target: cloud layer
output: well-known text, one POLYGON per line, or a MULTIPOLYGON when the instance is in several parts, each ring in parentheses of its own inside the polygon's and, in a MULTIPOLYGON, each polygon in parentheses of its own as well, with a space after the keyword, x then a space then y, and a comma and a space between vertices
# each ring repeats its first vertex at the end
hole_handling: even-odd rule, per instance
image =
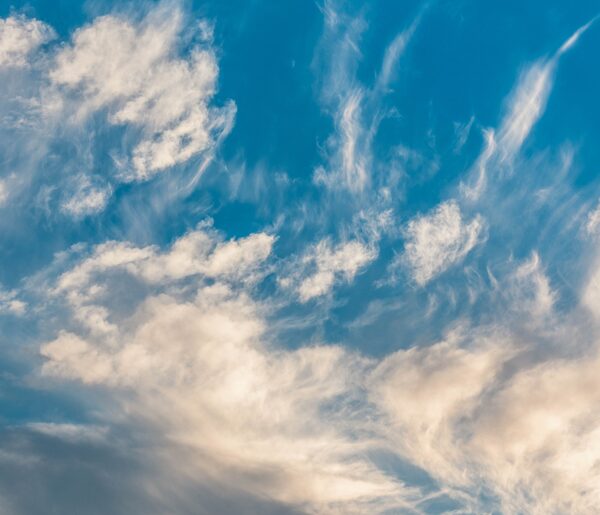
MULTIPOLYGON (((593 21, 563 23, 578 28, 562 45, 542 33, 534 58, 519 59, 519 71, 501 59, 507 46, 501 15, 518 31, 511 6, 489 7, 502 51, 489 58, 491 72, 480 72, 481 54, 471 52, 486 22, 465 6, 449 10, 435 3, 391 8, 392 15, 372 7, 329 1, 297 7, 288 26, 276 3, 252 3, 234 11, 218 2, 197 6, 168 0, 140 6, 88 7, 98 13, 78 26, 55 26, 14 11, 0 22, 0 391, 7 408, 0 415, 0 511, 13 515, 45 513, 317 514, 552 513, 593 514, 600 504, 600 387, 597 371, 600 361, 600 196, 586 134, 597 135, 590 127, 556 123, 549 98, 561 64, 592 36, 593 21), (467 43, 452 35, 437 46, 441 27, 451 35, 458 25, 467 43), (478 63, 475 69, 449 59, 455 53, 478 63), (457 67, 457 91, 448 75, 448 62, 457 67), (482 78, 476 87, 463 81, 471 72, 482 78), (498 83, 508 84, 506 98, 496 97, 498 83), (555 125, 538 134, 543 118, 555 125)), ((565 77, 561 100, 585 92, 578 78, 565 77)))

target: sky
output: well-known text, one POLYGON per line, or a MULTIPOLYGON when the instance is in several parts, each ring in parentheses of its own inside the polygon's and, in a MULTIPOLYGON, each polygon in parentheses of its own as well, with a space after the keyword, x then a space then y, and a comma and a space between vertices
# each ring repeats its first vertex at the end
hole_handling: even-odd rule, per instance
POLYGON ((8 515, 86 514, 281 515, 318 514, 595 514, 600 506, 600 103, 598 2, 435 0, 426 1, 184 0, 137 1, 9 0, 0 4, 0 513, 8 515))

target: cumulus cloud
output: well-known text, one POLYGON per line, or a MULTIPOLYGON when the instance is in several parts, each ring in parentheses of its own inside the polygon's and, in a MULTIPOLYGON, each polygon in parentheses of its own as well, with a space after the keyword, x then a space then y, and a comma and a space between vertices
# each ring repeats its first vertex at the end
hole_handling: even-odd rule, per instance
POLYGON ((441 204, 428 214, 419 216, 410 221, 406 228, 406 239, 405 248, 401 260, 408 268, 416 284, 423 285, 450 267, 460 262, 483 238, 484 221, 479 215, 468 221, 464 221, 458 204, 454 201, 448 201, 441 204))
POLYGON ((23 16, 9 16, 8 18, 0 19, 0 70, 3 68, 19 68, 27 65, 30 54, 42 45, 53 39, 55 35, 53 30, 41 21, 27 18, 23 16))
POLYGON ((303 303, 315 298, 328 294, 333 288, 337 281, 351 282, 358 272, 377 257, 377 253, 374 248, 359 241, 349 241, 340 243, 336 246, 332 246, 331 241, 327 239, 319 242, 302 257, 299 263, 294 263, 295 268, 299 266, 299 270, 289 276, 280 279, 280 284, 285 287, 294 289, 303 303))

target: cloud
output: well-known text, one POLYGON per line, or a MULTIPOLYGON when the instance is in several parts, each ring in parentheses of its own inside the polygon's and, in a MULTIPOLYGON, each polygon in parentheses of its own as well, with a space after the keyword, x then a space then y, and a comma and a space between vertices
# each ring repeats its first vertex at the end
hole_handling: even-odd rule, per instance
MULTIPOLYGON (((91 254, 71 269, 61 274, 52 290, 54 296, 65 296, 76 320, 94 334, 113 337, 118 331, 116 325, 110 321, 109 310, 102 304, 110 290, 108 284, 114 285, 127 283, 127 277, 131 278, 130 284, 133 289, 140 283, 155 287, 192 277, 229 282, 236 281, 250 284, 260 277, 259 266, 269 255, 275 240, 273 236, 263 233, 257 233, 241 239, 223 242, 209 224, 204 223, 173 242, 170 250, 162 251, 153 246, 137 247, 127 242, 109 241, 95 247, 91 254), (96 281, 101 277, 107 285, 101 286, 96 281)), ((69 345, 76 347, 85 343, 76 339, 71 339, 69 345)))
POLYGON ((336 282, 344 281, 350 283, 358 272, 377 257, 377 252, 372 248, 358 241, 351 241, 343 242, 332 248, 331 240, 322 240, 304 254, 299 263, 294 263, 294 268, 300 267, 300 270, 280 280, 280 284, 287 288, 293 288, 298 295, 301 302, 306 302, 312 299, 328 294, 333 288, 336 282))
POLYGON ((231 127, 235 110, 234 104, 230 103, 223 109, 211 108, 209 104, 215 92, 218 67, 213 50, 208 47, 193 47, 185 57, 178 57, 179 36, 183 28, 184 17, 178 6, 167 3, 159 6, 138 23, 114 15, 97 18, 92 24, 76 31, 71 45, 61 50, 56 57, 56 64, 50 72, 51 82, 77 103, 75 115, 80 118, 102 109, 108 110, 108 119, 111 124, 136 126, 140 132, 140 139, 134 148, 130 163, 122 164, 124 175, 134 180, 144 180, 163 170, 187 161, 195 155, 210 149, 218 135, 231 127))
MULTIPOLYGON (((321 177, 327 192, 350 192, 351 223, 326 220, 340 234, 319 233, 311 243, 298 236, 293 256, 274 256, 277 238, 271 228, 240 237, 226 237, 205 221, 161 246, 93 235, 94 244, 78 244, 56 255, 54 263, 23 283, 22 291, 0 292, 0 314, 19 314, 22 319, 8 319, 39 345, 41 368, 25 378, 41 390, 76 391, 86 422, 51 419, 72 408, 48 409, 48 418, 0 429, 0 510, 9 513, 299 513, 337 514, 386 513, 592 513, 600 503, 600 417, 598 323, 600 319, 600 266, 593 262, 582 288, 563 299, 550 252, 531 252, 531 234, 527 232, 528 259, 502 259, 512 251, 480 255, 488 274, 466 262, 463 285, 477 302, 441 280, 428 288, 379 288, 377 298, 364 288, 368 309, 350 321, 356 310, 330 317, 334 330, 299 341, 282 332, 282 309, 312 324, 311 299, 332 298, 336 287, 351 283, 387 250, 383 236, 392 235, 392 203, 398 200, 392 183, 376 175, 382 167, 372 148, 384 108, 380 102, 393 81, 398 62, 419 20, 392 39, 372 87, 358 83, 359 37, 367 25, 362 17, 349 18, 325 1, 324 48, 336 41, 322 99, 336 126, 321 177), (342 340, 356 329, 385 343, 360 352, 324 339, 342 340), (384 313, 394 322, 375 326, 384 313), (421 296, 417 315, 411 296, 421 296)), ((48 104, 25 103, 38 116, 48 116, 40 126, 63 136, 44 136, 40 153, 73 133, 76 142, 56 161, 69 164, 65 179, 51 176, 46 184, 63 212, 76 219, 102 212, 119 180, 143 181, 187 162, 195 179, 233 121, 233 106, 213 107, 218 73, 211 22, 201 22, 194 31, 177 4, 164 4, 136 17, 117 14, 96 18, 38 64, 47 78, 40 95, 48 104), (99 143, 121 175, 102 172, 93 155, 79 163, 99 143), (85 131, 85 144, 75 136, 85 131)), ((464 201, 448 200, 406 223, 404 252, 391 267, 403 266, 417 285, 424 286, 461 262, 483 241, 496 220, 481 207, 469 210, 464 201)), ((486 145, 473 170, 485 178, 490 166, 509 167, 545 108, 553 78, 548 59, 539 61, 521 76, 499 129, 486 131, 486 145)), ((473 119, 457 128, 457 148, 465 144, 473 119)), ((593 211, 587 221, 588 236, 596 232, 600 215, 593 211)), ((539 190, 532 203, 564 198, 539 190)), ((585 25, 560 48, 554 59, 573 46, 585 25)), ((198 216, 196 210, 172 221, 178 228, 198 216)), ((150 185, 131 184, 145 204, 150 185)), ((421 159, 399 145, 406 162, 421 159)), ((10 201, 20 185, 6 182, 10 201)), ((137 224, 147 221, 132 208, 137 224)), ((511 206, 525 198, 523 187, 511 206)), ((21 64, 20 73, 35 73, 21 64)))
MULTIPOLYGON (((56 291, 67 297, 75 291, 102 292, 111 284, 108 270, 114 267, 151 283, 151 289, 137 301, 134 312, 118 324, 112 334, 63 331, 41 347, 44 375, 109 388, 129 418, 144 426, 152 425, 164 436, 158 447, 168 446, 170 452, 156 457, 172 483, 188 475, 201 482, 234 485, 239 491, 276 500, 311 513, 359 513, 368 510, 408 506, 413 492, 378 468, 366 456, 378 448, 378 442, 361 421, 362 414, 352 407, 363 395, 356 380, 370 361, 336 346, 312 346, 293 351, 269 346, 264 307, 251 298, 251 288, 239 271, 262 265, 269 252, 254 250, 258 244, 270 249, 270 241, 259 235, 244 240, 220 243, 210 236, 194 233, 175 242, 169 251, 160 254, 153 249, 137 249, 106 245, 58 279, 56 291), (201 275, 192 283, 177 289, 177 279, 192 272, 201 275), (203 274, 214 280, 202 280, 203 274), (194 257, 188 250, 195 247, 194 257)), ((327 253, 329 266, 339 266, 349 256, 339 252, 327 253)), ((107 314, 115 317, 113 301, 108 297, 107 314)), ((345 273, 352 273, 358 264, 344 267, 345 273)), ((341 248, 347 253, 357 249, 352 245, 341 248)), ((76 319, 79 306, 73 306, 76 319)))
POLYGON ((532 320, 545 318, 552 314, 557 294, 552 288, 549 280, 544 272, 540 257, 535 251, 529 259, 517 266, 509 279, 510 286, 508 290, 508 294, 511 298, 511 304, 512 308, 518 311, 527 313, 532 320))
MULTIPOLYGON (((103 212, 111 196, 123 182, 145 182, 168 170, 173 173, 164 175, 160 198, 173 200, 189 195, 212 160, 216 151, 233 126, 236 108, 234 102, 214 103, 219 69, 209 23, 192 20, 178 1, 166 1, 143 9, 134 15, 126 11, 100 16, 76 30, 68 41, 49 42, 52 30, 40 21, 17 16, 0 20, 0 71, 7 74, 1 85, 0 120, 0 151, 3 155, 7 177, 1 177, 0 199, 3 205, 30 206, 49 213, 48 222, 58 213, 80 220, 103 212)), ((156 200, 145 205, 159 206, 156 200)), ((125 202, 133 193, 119 200, 125 202)))
POLYGON ((381 187, 390 177, 374 177, 377 164, 373 151, 373 144, 378 132, 381 120, 392 113, 392 109, 385 107, 383 101, 393 80, 394 72, 420 22, 422 11, 407 28, 395 36, 384 52, 381 67, 377 76, 370 86, 358 80, 357 71, 361 59, 360 40, 368 26, 361 12, 355 16, 347 15, 335 2, 327 1, 323 8, 325 27, 312 68, 324 67, 320 98, 324 111, 334 119, 335 131, 327 141, 328 161, 326 165, 317 167, 314 173, 315 183, 324 185, 330 191, 346 191, 357 197, 370 198, 371 189, 381 187))
POLYGON ((458 204, 454 201, 448 201, 441 204, 428 214, 416 217, 407 224, 405 249, 400 261, 408 268, 416 284, 423 285, 450 267, 460 262, 483 238, 484 221, 479 215, 467 222, 463 221, 462 215, 458 204))
POLYGON ((397 352, 384 359, 371 376, 370 392, 373 400, 388 414, 390 436, 403 454, 432 474, 448 487, 460 489, 475 496, 465 502, 473 512, 483 509, 476 499, 477 488, 489 488, 498 498, 502 513, 544 513, 555 512, 588 513, 599 501, 597 461, 600 449, 595 443, 600 430, 600 421, 596 415, 599 404, 596 374, 597 356, 563 359, 558 358, 531 365, 523 363, 511 374, 509 365, 515 358, 515 345, 506 335, 471 331, 471 336, 479 340, 473 347, 456 334, 433 346, 397 352))
POLYGON ((600 203, 596 208, 588 213, 587 220, 585 226, 585 231, 588 236, 594 236, 598 234, 600 227, 600 203))
POLYGON ((386 357, 373 372, 369 380, 369 391, 372 399, 386 415, 382 425, 390 424, 388 433, 393 445, 399 447, 400 453, 413 463, 439 478, 448 486, 468 486, 468 480, 459 469, 470 458, 462 453, 459 429, 462 422, 475 413, 485 391, 494 381, 504 362, 515 352, 509 341, 503 345, 495 338, 488 335, 472 346, 465 342, 465 335, 458 330, 449 335, 445 340, 427 347, 397 351, 386 357))
POLYGON ((498 489, 507 511, 537 513, 559 512, 586 513, 600 502, 600 492, 597 487, 600 478, 596 464, 600 456, 597 442, 600 426, 596 413, 599 405, 597 374, 598 358, 591 355, 582 359, 558 360, 521 371, 494 396, 488 409, 484 410, 474 426, 473 450, 485 465, 490 478, 498 489))
POLYGON ((21 316, 25 314, 27 310, 27 304, 23 301, 18 298, 18 292, 14 290, 8 291, 4 290, 0 287, 0 314, 9 314, 17 316, 21 316))
POLYGON ((28 58, 37 48, 46 43, 55 37, 54 31, 48 26, 41 21, 29 19, 23 16, 9 16, 8 18, 0 19, 0 70, 4 68, 18 68, 25 67, 28 63, 28 58))
POLYGON ((387 47, 385 51, 383 60, 377 80, 376 89, 381 90, 385 90, 392 81, 395 69, 400 59, 406 50, 406 48, 413 36, 420 23, 423 13, 427 6, 424 7, 419 14, 407 28, 396 35, 392 41, 387 47))
POLYGON ((10 195, 10 191, 8 185, 7 187, 6 181, 0 180, 0 208, 7 201, 10 195))
POLYGON ((470 199, 478 199, 485 188, 489 169, 500 170, 506 167, 511 168, 523 145, 535 125, 544 113, 552 87, 555 73, 561 56, 574 46, 583 33, 590 27, 595 19, 580 27, 562 46, 558 51, 549 58, 542 58, 533 63, 521 74, 516 85, 507 102, 506 113, 497 130, 488 129, 484 132, 485 138, 485 146, 471 172, 471 184, 462 186, 464 195, 470 199))
MULTIPOLYGON (((459 326, 435 344, 398 350, 375 360, 334 345, 311 345, 292 350, 270 343, 269 305, 253 299, 253 287, 234 274, 237 265, 247 266, 242 254, 233 251, 229 267, 210 267, 217 250, 205 253, 203 271, 192 283, 178 284, 178 274, 147 275, 144 260, 161 262, 177 248, 176 242, 162 255, 154 250, 146 256, 103 250, 58 279, 64 295, 85 283, 92 291, 113 291, 110 266, 148 282, 151 288, 135 300, 134 310, 123 318, 116 298, 106 297, 109 317, 121 317, 113 335, 87 332, 83 329, 64 330, 41 347, 44 376, 100 387, 114 398, 112 416, 99 420, 102 426, 126 419, 135 426, 155 429, 152 447, 145 450, 153 459, 152 472, 167 475, 174 486, 193 478, 197 485, 236 485, 232 496, 266 497, 307 513, 380 513, 390 510, 419 511, 418 504, 444 496, 471 513, 495 509, 508 513, 587 512, 587 507, 597 505, 599 447, 593 444, 600 433, 600 420, 594 415, 600 405, 594 371, 598 364, 596 345, 588 352, 567 357, 546 352, 535 355, 507 320, 498 316, 492 326, 459 326), (373 456, 381 455, 399 458, 432 480, 418 480, 405 470, 385 471, 373 456), (202 273, 212 274, 213 280, 202 280, 202 273)), ((537 286, 532 313, 549 298, 536 256, 515 269, 512 298, 527 300, 532 284, 537 286)), ((80 442, 79 432, 67 426, 37 425, 31 429, 80 442)), ((559 344, 578 317, 569 317, 549 331, 559 344)), ((169 491, 156 493, 162 503, 168 503, 169 491)), ((253 258, 254 266, 262 266, 265 254, 253 258)), ((213 249, 230 243, 212 241, 213 249)))
POLYGON ((475 117, 471 116, 469 120, 465 123, 454 122, 454 129, 456 140, 454 148, 454 153, 459 154, 462 149, 466 143, 471 133, 472 126, 475 121, 475 117))
POLYGON ((75 218, 79 218, 90 215, 96 214, 103 211, 111 195, 111 188, 108 186, 103 186, 96 181, 95 185, 87 175, 83 175, 75 179, 74 192, 63 202, 61 207, 62 211, 75 218))
MULTIPOLYGON (((498 511, 505 513, 589 512, 588 507, 597 505, 599 447, 594 444, 600 431, 599 400, 594 370, 599 362, 593 327, 580 326, 583 314, 578 307, 555 320, 555 295, 537 254, 511 268, 511 272, 496 282, 498 292, 514 309, 498 311, 488 325, 456 324, 439 342, 399 349, 379 358, 370 358, 340 346, 315 343, 291 349, 279 344, 271 322, 277 302, 258 301, 259 279, 270 272, 267 265, 274 238, 262 233, 227 241, 206 224, 184 235, 164 249, 112 242, 99 245, 71 264, 45 291, 57 306, 63 300, 69 311, 54 338, 41 345, 43 379, 82 383, 90 389, 100 388, 112 398, 110 412, 98 416, 97 427, 126 423, 153 432, 142 448, 159 485, 163 474, 175 490, 188 484, 232 489, 230 497, 268 498, 291 509, 311 513, 382 513, 387 510, 425 512, 427 503, 444 500, 469 512, 498 511), (514 320, 523 314, 546 322, 540 337, 540 324, 531 324, 525 333, 514 320), (87 310, 97 310, 110 330, 98 330, 87 310), (574 335, 582 340, 565 352, 565 342, 574 335), (400 460, 404 467, 385 467, 386 460, 400 460)), ((355 258, 366 250, 350 241, 337 246, 322 241, 310 258, 327 270, 353 274, 362 266, 355 258)), ((463 221, 457 206, 448 202, 424 219, 454 221, 444 233, 459 234, 464 245, 480 232, 463 221)), ((81 442, 78 431, 69 427, 37 425, 32 430, 81 442)), ((166 506, 174 492, 158 489, 156 498, 166 506)))
POLYGON ((59 438, 66 441, 75 443, 88 441, 93 442, 106 442, 106 438, 109 428, 79 424, 61 423, 51 423, 33 422, 27 424, 27 428, 36 432, 53 437, 59 438))

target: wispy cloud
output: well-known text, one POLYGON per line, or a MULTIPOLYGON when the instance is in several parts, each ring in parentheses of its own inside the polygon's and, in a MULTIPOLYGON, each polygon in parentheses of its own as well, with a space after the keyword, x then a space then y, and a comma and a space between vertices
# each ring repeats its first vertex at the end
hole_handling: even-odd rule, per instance
POLYGON ((54 31, 46 24, 38 20, 29 19, 23 16, 9 16, 8 18, 0 19, 0 68, 17 68, 26 66, 30 56, 37 48, 51 40, 55 37, 54 31))
POLYGON ((382 102, 393 80, 396 68, 419 24, 422 16, 422 11, 407 28, 399 33, 385 49, 380 70, 372 84, 363 84, 358 80, 356 72, 361 58, 360 44, 363 33, 369 28, 361 12, 353 17, 346 14, 340 6, 333 2, 327 2, 324 9, 325 27, 316 61, 326 68, 322 82, 321 101, 324 108, 334 118, 336 131, 328 141, 329 152, 327 164, 316 169, 315 180, 333 191, 345 190, 359 197, 364 196, 370 200, 372 196, 371 190, 386 182, 386 178, 374 177, 377 164, 374 157, 373 146, 381 120, 388 114, 382 102))
POLYGON ((301 302, 306 302, 314 298, 323 296, 331 292, 336 282, 351 282, 359 271, 376 258, 377 254, 376 249, 357 240, 343 242, 334 247, 329 240, 322 240, 304 254, 298 263, 291 264, 296 271, 280 279, 280 284, 285 288, 291 288, 295 290, 301 302))
POLYGON ((221 110, 208 106, 215 91, 218 68, 214 52, 206 45, 194 49, 184 58, 174 57, 183 23, 183 14, 176 5, 160 5, 138 24, 117 16, 111 16, 100 18, 74 35, 72 46, 65 48, 57 55, 55 67, 50 71, 51 82, 67 93, 72 91, 76 117, 81 117, 108 107, 110 124, 131 125, 141 130, 141 138, 134 148, 131 162, 122 163, 124 177, 136 180, 143 180, 160 171, 186 161, 214 144, 214 135, 230 126, 235 110, 233 103, 221 110))
MULTIPOLYGON (((269 253, 247 249, 265 238, 257 234, 239 242, 218 242, 216 234, 198 233, 177 241, 167 253, 159 254, 153 249, 129 249, 106 245, 60 277, 54 293, 68 297, 77 321, 81 304, 73 304, 72 299, 86 297, 88 305, 102 303, 108 317, 117 316, 107 287, 116 271, 148 280, 153 286, 136 303, 135 311, 110 334, 62 331, 40 349, 46 360, 42 370, 46 376, 108 386, 126 411, 141 423, 158 427, 171 451, 162 459, 165 472, 174 481, 187 473, 229 484, 234 477, 237 490, 275 499, 312 512, 355 513, 370 509, 409 507, 414 492, 373 465, 366 455, 380 446, 360 421, 362 412, 353 413, 352 404, 362 396, 355 379, 370 361, 334 346, 316 346, 295 351, 275 350, 266 345, 268 326, 262 313, 265 308, 251 298, 252 290, 238 273, 249 266, 260 266, 269 253), (184 270, 198 275, 195 286, 175 287, 184 270), (131 404, 119 393, 124 387, 135 395, 131 404)), ((348 272, 346 260, 339 251, 328 256, 348 272)))
MULTIPOLYGON (((154 231, 146 213, 192 191, 234 122, 235 104, 216 102, 219 71, 213 21, 190 21, 179 3, 163 2, 132 16, 117 12, 92 20, 60 44, 46 47, 52 32, 41 22, 13 15, 0 26, 0 75, 11 78, 0 101, 1 214, 38 200, 49 216, 70 217, 59 234, 58 252, 29 277, 0 292, 0 317, 9 329, 2 337, 27 364, 29 374, 0 373, 0 388, 35 388, 36 400, 53 393, 78 403, 0 428, 0 510, 9 513, 153 513, 307 513, 322 514, 405 513, 592 513, 600 503, 600 379, 600 261, 598 255, 600 209, 583 194, 566 192, 565 181, 576 160, 571 146, 530 159, 547 173, 537 182, 514 174, 529 165, 520 152, 546 107, 558 63, 592 24, 583 25, 553 55, 534 62, 519 78, 498 128, 484 130, 485 144, 459 194, 424 195, 404 210, 404 195, 389 154, 420 169, 420 155, 400 143, 383 156, 378 150, 380 124, 393 108, 387 103, 411 40, 422 27, 422 12, 390 39, 371 69, 372 83, 360 79, 361 39, 370 29, 365 10, 350 16, 336 2, 326 1, 321 9, 324 27, 312 69, 322 80, 317 98, 333 127, 312 178, 270 174, 269 162, 257 165, 256 183, 244 182, 245 164, 236 169, 227 198, 209 190, 159 228, 161 238, 131 238, 132 226, 154 231), (246 219, 243 202, 265 198, 278 183, 275 220, 246 219), (123 202, 131 214, 116 229, 98 217, 122 201, 120 194, 135 196, 139 204, 123 202), (233 200, 232 215, 212 208, 217 225, 227 226, 229 215, 241 222, 225 234, 205 220, 204 205, 233 200), (519 188, 494 188, 504 172, 519 179, 519 188), (408 282, 380 280, 405 271, 408 282), (290 336, 288 319, 307 332, 290 336)), ((450 134, 448 155, 456 160, 478 118, 469 112, 450 134)))
POLYGON ((448 268, 460 262, 483 238, 484 223, 482 218, 478 216, 469 221, 464 221, 458 204, 454 201, 449 201, 439 205, 431 213, 419 216, 411 220, 406 227, 406 240, 404 253, 393 266, 404 264, 409 270, 415 282, 420 285, 425 284, 448 268))
POLYGON ((589 28, 595 19, 580 27, 550 58, 541 58, 528 67, 521 75, 508 101, 506 113, 497 131, 491 129, 485 130, 485 147, 472 170, 470 182, 463 186, 463 193, 467 199, 476 199, 481 196, 486 186, 490 169, 497 173, 504 168, 511 167, 523 144, 535 125, 544 113, 552 87, 555 73, 561 57, 576 44, 579 39, 589 28))
POLYGON ((51 210, 79 219, 101 212, 119 183, 147 181, 166 170, 189 168, 189 173, 173 179, 175 187, 165 188, 168 198, 187 195, 196 188, 198 180, 207 167, 220 143, 233 127, 236 108, 232 101, 220 106, 213 104, 219 69, 208 22, 192 27, 180 3, 167 1, 132 16, 121 12, 99 17, 74 32, 70 41, 54 42, 42 48, 54 35, 53 30, 39 21, 17 15, 0 21, 0 72, 11 74, 0 110, 1 126, 11 137, 3 141, 3 152, 15 178, 10 185, 11 199, 17 201, 35 189, 40 180, 38 172, 44 162, 46 178, 51 174, 64 191, 54 189, 48 198, 51 210), (193 45, 184 44, 190 37, 193 45))

